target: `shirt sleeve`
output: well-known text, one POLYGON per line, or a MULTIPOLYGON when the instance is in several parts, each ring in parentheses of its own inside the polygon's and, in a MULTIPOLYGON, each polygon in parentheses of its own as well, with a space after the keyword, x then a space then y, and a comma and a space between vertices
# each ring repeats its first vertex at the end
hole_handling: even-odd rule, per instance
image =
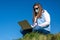
POLYGON ((37 24, 40 25, 38 26, 45 27, 50 24, 50 15, 49 14, 45 9, 44 14, 45 22, 41 24, 37 24))

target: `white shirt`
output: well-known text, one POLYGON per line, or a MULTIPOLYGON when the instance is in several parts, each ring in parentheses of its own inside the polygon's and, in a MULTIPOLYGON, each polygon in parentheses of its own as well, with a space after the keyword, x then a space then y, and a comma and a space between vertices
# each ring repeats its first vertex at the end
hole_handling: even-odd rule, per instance
MULTIPOLYGON (((40 25, 38 26, 44 27, 50 24, 50 15, 49 14, 45 9, 43 14, 42 12, 42 16, 44 17, 45 22, 37 25, 40 25)), ((42 22, 41 20, 40 22, 42 22)))
POLYGON ((46 30, 50 31, 50 14, 45 9, 44 12, 42 14, 41 18, 39 18, 37 19, 37 23, 34 23, 34 26, 31 27, 35 27, 35 25, 37 25, 44 28, 46 30), (48 25, 49 25, 49 26, 48 25), (48 26, 48 27, 47 27, 48 26))

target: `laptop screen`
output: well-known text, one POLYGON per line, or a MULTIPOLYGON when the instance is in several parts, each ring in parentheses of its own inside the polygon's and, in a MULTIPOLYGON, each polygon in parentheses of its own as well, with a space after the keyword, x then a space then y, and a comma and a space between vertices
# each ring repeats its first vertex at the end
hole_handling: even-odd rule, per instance
POLYGON ((24 20, 17 23, 22 27, 23 30, 29 29, 33 29, 32 28, 28 22, 27 20, 24 20))

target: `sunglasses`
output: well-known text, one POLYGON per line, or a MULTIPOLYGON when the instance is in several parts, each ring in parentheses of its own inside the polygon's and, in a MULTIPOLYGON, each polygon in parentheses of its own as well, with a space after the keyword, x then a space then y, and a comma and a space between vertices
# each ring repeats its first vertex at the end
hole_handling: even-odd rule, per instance
POLYGON ((34 8, 34 11, 40 9, 38 8, 34 8))

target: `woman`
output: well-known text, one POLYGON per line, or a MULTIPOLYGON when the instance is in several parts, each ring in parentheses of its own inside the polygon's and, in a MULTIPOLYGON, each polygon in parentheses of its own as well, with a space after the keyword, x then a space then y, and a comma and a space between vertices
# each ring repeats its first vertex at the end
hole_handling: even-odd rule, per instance
POLYGON ((39 3, 35 3, 37 4, 34 4, 33 9, 33 25, 30 26, 33 28, 33 31, 36 31, 46 34, 50 33, 50 16, 48 12, 46 10, 42 9, 41 5, 39 3))

